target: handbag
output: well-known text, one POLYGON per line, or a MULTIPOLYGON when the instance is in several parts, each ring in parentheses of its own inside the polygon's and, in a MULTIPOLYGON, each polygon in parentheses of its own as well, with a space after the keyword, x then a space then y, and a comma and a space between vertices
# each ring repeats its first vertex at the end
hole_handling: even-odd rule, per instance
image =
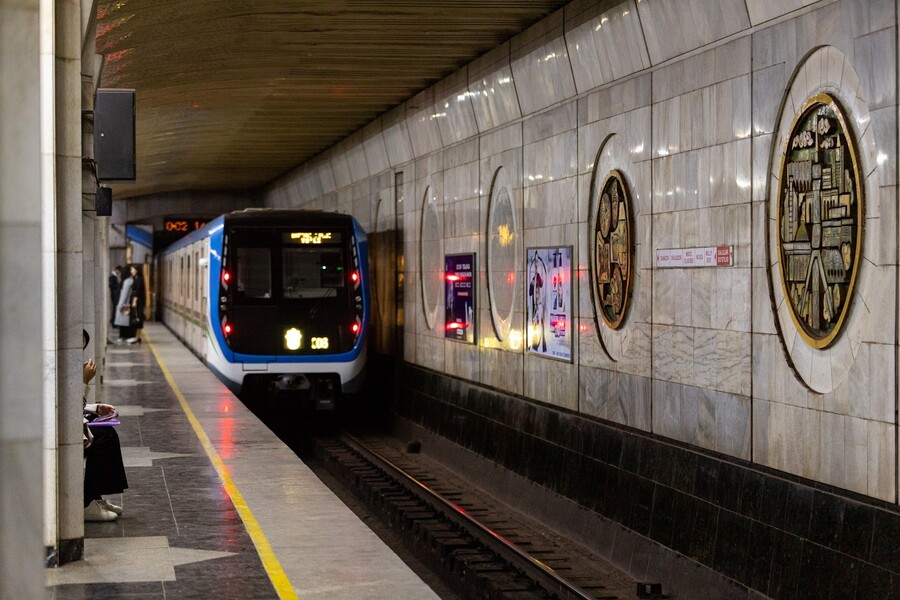
POLYGON ((129 326, 132 327, 141 328, 143 325, 143 316, 138 308, 129 308, 129 326))

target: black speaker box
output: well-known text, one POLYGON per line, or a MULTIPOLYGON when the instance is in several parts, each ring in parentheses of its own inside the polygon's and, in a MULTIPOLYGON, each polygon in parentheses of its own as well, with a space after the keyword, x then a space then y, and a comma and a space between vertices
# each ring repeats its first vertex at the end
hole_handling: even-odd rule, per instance
POLYGON ((96 191, 95 202, 96 216, 111 216, 112 208, 112 192, 111 188, 103 187, 98 187, 96 191))
POLYGON ((97 165, 97 176, 100 181, 121 180, 134 180, 136 176, 135 161, 135 90, 117 89, 97 89, 94 111, 94 155, 97 165))

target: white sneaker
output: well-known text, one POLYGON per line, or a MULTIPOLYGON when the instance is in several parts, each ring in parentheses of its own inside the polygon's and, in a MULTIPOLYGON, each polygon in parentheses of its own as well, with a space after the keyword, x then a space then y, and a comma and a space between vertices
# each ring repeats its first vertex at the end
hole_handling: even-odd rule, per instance
POLYGON ((129 344, 133 344, 138 342, 138 339, 135 337, 131 337, 133 338, 129 338, 125 341, 129 344))
POLYGON ((108 510, 100 505, 97 500, 93 500, 84 510, 84 520, 90 522, 107 522, 116 520, 119 516, 114 512, 108 510))
POLYGON ((103 508, 116 514, 117 515, 121 515, 123 512, 123 507, 116 505, 105 499, 101 498, 95 501, 98 504, 103 508))

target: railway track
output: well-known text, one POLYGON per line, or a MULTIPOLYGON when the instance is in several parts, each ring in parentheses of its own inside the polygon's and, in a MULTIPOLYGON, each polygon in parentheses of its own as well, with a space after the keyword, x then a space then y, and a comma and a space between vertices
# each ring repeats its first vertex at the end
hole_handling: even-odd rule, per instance
POLYGON ((447 584, 463 597, 490 600, 629 600, 637 597, 635 582, 585 549, 549 532, 469 485, 453 473, 420 454, 405 452, 396 439, 380 436, 364 436, 357 438, 347 434, 315 438, 314 449, 317 461, 337 479, 347 486, 376 513, 402 532, 405 544, 434 570, 441 573, 447 584))

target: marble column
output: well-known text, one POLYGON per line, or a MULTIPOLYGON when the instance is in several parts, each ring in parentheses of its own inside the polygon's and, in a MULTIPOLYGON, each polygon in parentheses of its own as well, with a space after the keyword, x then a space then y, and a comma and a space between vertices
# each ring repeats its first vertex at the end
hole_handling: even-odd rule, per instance
POLYGON ((43 379, 42 402, 43 407, 44 525, 44 546, 48 549, 47 562, 51 565, 58 564, 57 547, 58 538, 57 515, 57 457, 57 393, 56 298, 55 293, 51 293, 56 284, 56 199, 55 114, 56 109, 55 90, 55 42, 54 27, 55 15, 54 0, 40 0, 41 35, 40 40, 41 130, 40 135, 41 155, 41 263, 43 288, 42 301, 42 325, 43 379))
POLYGON ((0 374, 0 480, 0 598, 40 598, 44 596, 42 491, 43 485, 41 442, 42 438, 41 273, 41 127, 40 30, 39 0, 0 0, 0 71, 3 75, 3 97, 0 101, 0 307, 0 374))
POLYGON ((55 36, 56 108, 55 112, 56 152, 56 247, 57 353, 57 423, 58 507, 57 514, 59 558, 60 564, 83 556, 83 449, 81 425, 82 367, 84 356, 82 349, 82 330, 84 326, 84 283, 82 195, 82 86, 81 82, 82 26, 80 0, 55 0, 55 36))

